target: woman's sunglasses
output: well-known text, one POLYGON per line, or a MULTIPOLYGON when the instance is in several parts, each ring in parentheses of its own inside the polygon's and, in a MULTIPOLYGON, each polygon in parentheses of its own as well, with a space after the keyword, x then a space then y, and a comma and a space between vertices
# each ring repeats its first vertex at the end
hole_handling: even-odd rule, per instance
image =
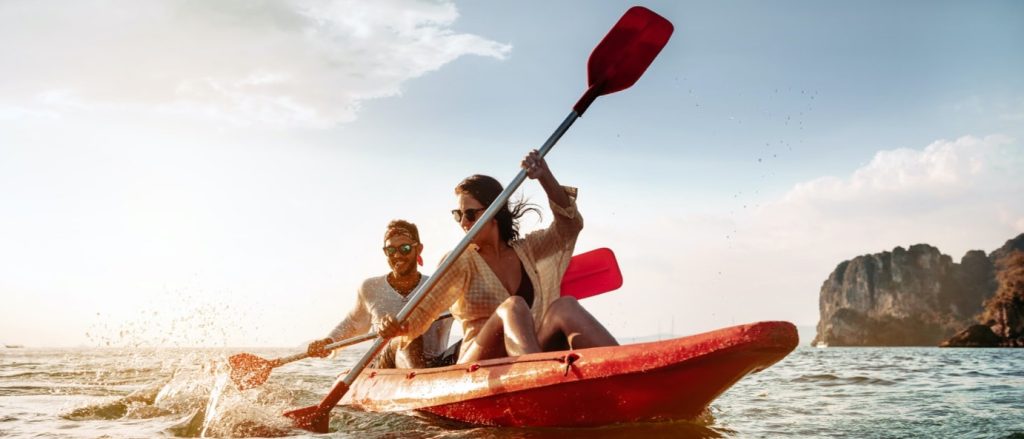
POLYGON ((413 251, 414 245, 412 244, 403 244, 397 247, 393 246, 387 246, 383 248, 384 251, 387 256, 393 256, 396 252, 400 252, 403 255, 407 255, 413 251))
POLYGON ((470 222, 475 222, 477 219, 480 213, 486 210, 485 208, 472 208, 463 210, 456 209, 451 211, 452 215, 456 222, 461 222, 464 216, 470 222))

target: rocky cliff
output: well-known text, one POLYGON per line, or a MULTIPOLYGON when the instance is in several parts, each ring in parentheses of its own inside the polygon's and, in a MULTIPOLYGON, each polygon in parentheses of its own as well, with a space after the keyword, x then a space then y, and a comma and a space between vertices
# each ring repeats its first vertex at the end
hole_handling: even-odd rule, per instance
POLYGON ((985 302, 983 311, 977 320, 981 323, 970 326, 943 343, 942 346, 955 347, 1024 347, 1024 233, 1004 245, 990 256, 996 267, 995 277, 997 282, 996 294, 985 302))
MULTIPOLYGON (((958 263, 928 244, 913 245, 908 250, 897 246, 893 251, 861 256, 840 263, 820 288, 820 318, 814 343, 832 346, 934 346, 975 323, 985 309, 984 304, 995 295, 998 283, 996 263, 1018 245, 1024 251, 1024 233, 990 255, 978 250, 968 251, 958 263)), ((1009 319, 1018 318, 1004 327, 1024 326, 1024 313, 1015 318, 1013 312, 1005 313, 1009 319)))

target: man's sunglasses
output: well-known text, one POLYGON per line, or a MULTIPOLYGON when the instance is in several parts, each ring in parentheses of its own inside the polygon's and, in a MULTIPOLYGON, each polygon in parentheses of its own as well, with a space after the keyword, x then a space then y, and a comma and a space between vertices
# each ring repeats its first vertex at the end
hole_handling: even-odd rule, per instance
POLYGON ((412 252, 414 248, 414 244, 403 244, 397 247, 393 246, 387 246, 383 248, 384 251, 387 256, 393 256, 396 252, 400 252, 403 255, 407 255, 412 252))
POLYGON ((451 211, 452 215, 456 222, 461 222, 464 216, 470 222, 474 222, 478 219, 479 214, 486 210, 485 208, 472 208, 463 210, 456 209, 451 211))

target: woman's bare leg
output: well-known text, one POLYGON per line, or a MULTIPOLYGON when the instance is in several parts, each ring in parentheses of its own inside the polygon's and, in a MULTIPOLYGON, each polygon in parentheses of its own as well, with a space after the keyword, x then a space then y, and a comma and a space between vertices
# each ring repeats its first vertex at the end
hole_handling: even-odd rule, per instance
POLYGON ((459 363, 471 362, 486 359, 527 354, 541 351, 537 335, 534 329, 534 322, 528 306, 521 297, 513 296, 503 302, 485 323, 471 345, 467 348, 459 359, 459 363))
POLYGON ((602 325, 571 296, 563 296, 553 302, 546 312, 540 329, 538 333, 538 339, 544 352, 569 349, 568 336, 575 333, 572 343, 572 348, 577 349, 605 346, 617 346, 618 342, 603 325, 602 325))

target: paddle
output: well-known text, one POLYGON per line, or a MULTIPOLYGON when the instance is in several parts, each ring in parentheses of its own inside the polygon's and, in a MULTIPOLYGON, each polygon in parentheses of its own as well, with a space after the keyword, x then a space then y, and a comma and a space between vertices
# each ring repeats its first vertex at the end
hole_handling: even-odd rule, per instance
MULTIPOLYGON (((570 113, 538 151, 543 158, 579 116, 580 117, 597 97, 625 89, 636 82, 667 42, 673 30, 672 24, 662 17, 643 7, 633 7, 628 10, 593 51, 588 62, 588 89, 575 105, 570 113)), ((369 363, 384 347, 387 341, 383 338, 377 338, 372 346, 344 378, 338 380, 318 405, 286 412, 285 416, 292 418, 294 426, 319 433, 328 433, 330 412, 342 398, 356 378, 369 363)), ((445 275, 453 263, 465 250, 481 229, 492 220, 500 207, 506 204, 511 195, 527 177, 524 168, 482 214, 460 242, 449 254, 432 277, 418 287, 410 297, 409 301, 396 317, 397 321, 404 322, 438 280, 445 275)))
POLYGON ((613 252, 608 248, 600 248, 573 256, 564 274, 560 286, 561 296, 572 296, 578 299, 582 299, 618 289, 623 283, 622 275, 613 252))
MULTIPOLYGON (((622 284, 622 276, 613 252, 607 248, 601 248, 573 256, 563 278, 561 285, 561 294, 582 299, 618 289, 622 284)), ((269 360, 247 353, 237 354, 229 357, 230 377, 240 391, 261 385, 265 382, 274 368, 309 357, 307 351, 269 360)), ((369 333, 349 338, 326 345, 323 349, 328 351, 345 347, 373 339, 378 335, 374 331, 369 333)), ((438 320, 452 316, 446 312, 438 320)))

